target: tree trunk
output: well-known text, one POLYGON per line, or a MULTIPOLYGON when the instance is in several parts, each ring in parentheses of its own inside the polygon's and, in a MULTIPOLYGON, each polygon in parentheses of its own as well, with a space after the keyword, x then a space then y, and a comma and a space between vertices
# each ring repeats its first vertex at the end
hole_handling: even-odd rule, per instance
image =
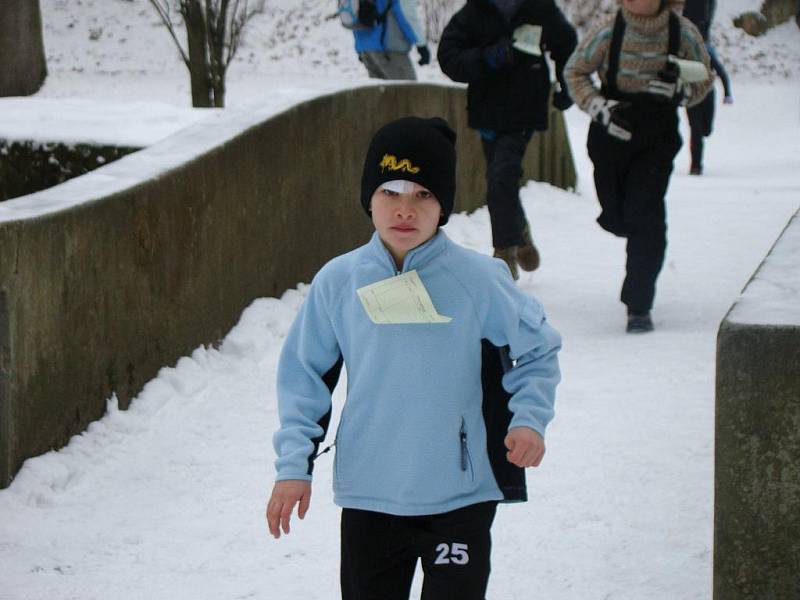
POLYGON ((227 14, 230 8, 228 0, 220 0, 219 4, 206 0, 206 10, 208 33, 208 48, 210 60, 210 67, 214 101, 214 107, 224 107, 225 85, 225 42, 228 34, 226 26, 227 22, 227 14))
POLYGON ((41 16, 39 0, 0 0, 0 58, 0 96, 16 96, 33 94, 41 87, 47 74, 43 41, 41 16))
POLYGON ((206 25, 200 0, 184 0, 183 4, 184 16, 187 32, 187 38, 192 99, 192 106, 197 107, 214 107, 212 82, 210 77, 209 60, 206 42, 206 25))
POLYGON ((225 94, 225 74, 224 70, 220 74, 215 74, 213 87, 214 95, 214 106, 220 108, 224 108, 225 94))

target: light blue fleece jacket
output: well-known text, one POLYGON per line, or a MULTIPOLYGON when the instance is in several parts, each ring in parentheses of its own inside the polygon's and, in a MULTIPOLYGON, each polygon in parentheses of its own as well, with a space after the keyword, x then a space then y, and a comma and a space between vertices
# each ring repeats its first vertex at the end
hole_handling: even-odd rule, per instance
POLYGON ((503 262, 456 245, 440 230, 431 240, 407 253, 402 272, 416 270, 439 314, 453 318, 449 323, 413 324, 374 324, 369 318, 355 290, 397 274, 394 261, 376 232, 368 244, 330 261, 317 274, 282 348, 277 377, 280 429, 274 434, 277 480, 298 479, 311 480, 309 462, 324 431, 320 424, 331 409, 331 392, 322 378, 342 356, 347 370, 347 396, 336 438, 334 472, 334 500, 339 506, 399 515, 418 515, 442 513, 479 502, 504 498, 492 473, 486 447, 486 431, 482 413, 481 340, 486 339, 499 348, 508 344, 514 365, 503 377, 503 387, 512 395, 508 406, 513 414, 509 427, 527 426, 542 434, 553 415, 555 389, 560 377, 557 356, 561 342, 559 334, 546 322, 541 305, 517 288, 503 262))

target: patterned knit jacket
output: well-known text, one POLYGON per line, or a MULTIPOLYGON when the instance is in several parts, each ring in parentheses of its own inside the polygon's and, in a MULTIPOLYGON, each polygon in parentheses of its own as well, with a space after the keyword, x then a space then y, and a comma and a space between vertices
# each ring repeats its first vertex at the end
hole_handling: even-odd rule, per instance
MULTIPOLYGON (((657 72, 665 66, 668 45, 670 9, 668 5, 656 15, 645 17, 635 15, 621 7, 626 26, 620 53, 617 86, 622 93, 647 93, 649 81, 657 78, 657 72)), ((593 73, 597 72, 603 84, 606 84, 610 46, 616 15, 611 15, 600 22, 582 39, 566 65, 564 72, 570 95, 580 108, 586 111, 592 100, 600 94, 591 77, 593 73)), ((702 37, 694 25, 687 19, 680 16, 681 31, 679 57, 704 63, 710 74, 710 60, 704 46, 702 37)), ((712 87, 712 78, 705 81, 684 85, 684 92, 689 106, 699 103, 712 87)))

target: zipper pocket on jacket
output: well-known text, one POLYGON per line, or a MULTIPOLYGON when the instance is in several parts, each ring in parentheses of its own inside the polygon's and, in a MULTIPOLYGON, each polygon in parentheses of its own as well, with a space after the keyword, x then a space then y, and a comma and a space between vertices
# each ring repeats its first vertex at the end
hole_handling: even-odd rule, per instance
POLYGON ((471 467, 471 458, 469 452, 467 440, 467 435, 465 419, 462 416, 461 423, 461 427, 459 432, 460 450, 460 463, 461 470, 465 472, 469 470, 472 477, 474 477, 471 467))
POLYGON ((335 454, 333 464, 333 470, 334 480, 337 481, 341 480, 341 450, 340 437, 345 418, 341 415, 334 439, 333 443, 331 446, 335 448, 335 454))

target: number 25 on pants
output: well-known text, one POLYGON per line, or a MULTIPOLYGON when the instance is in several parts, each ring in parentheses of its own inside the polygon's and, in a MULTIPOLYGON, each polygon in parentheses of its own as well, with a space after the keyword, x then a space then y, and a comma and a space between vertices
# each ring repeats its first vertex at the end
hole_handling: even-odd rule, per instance
POLYGON ((465 565, 469 563, 468 544, 456 543, 449 544, 445 543, 441 543, 436 546, 437 557, 435 561, 436 565, 454 564, 459 565, 465 565))

